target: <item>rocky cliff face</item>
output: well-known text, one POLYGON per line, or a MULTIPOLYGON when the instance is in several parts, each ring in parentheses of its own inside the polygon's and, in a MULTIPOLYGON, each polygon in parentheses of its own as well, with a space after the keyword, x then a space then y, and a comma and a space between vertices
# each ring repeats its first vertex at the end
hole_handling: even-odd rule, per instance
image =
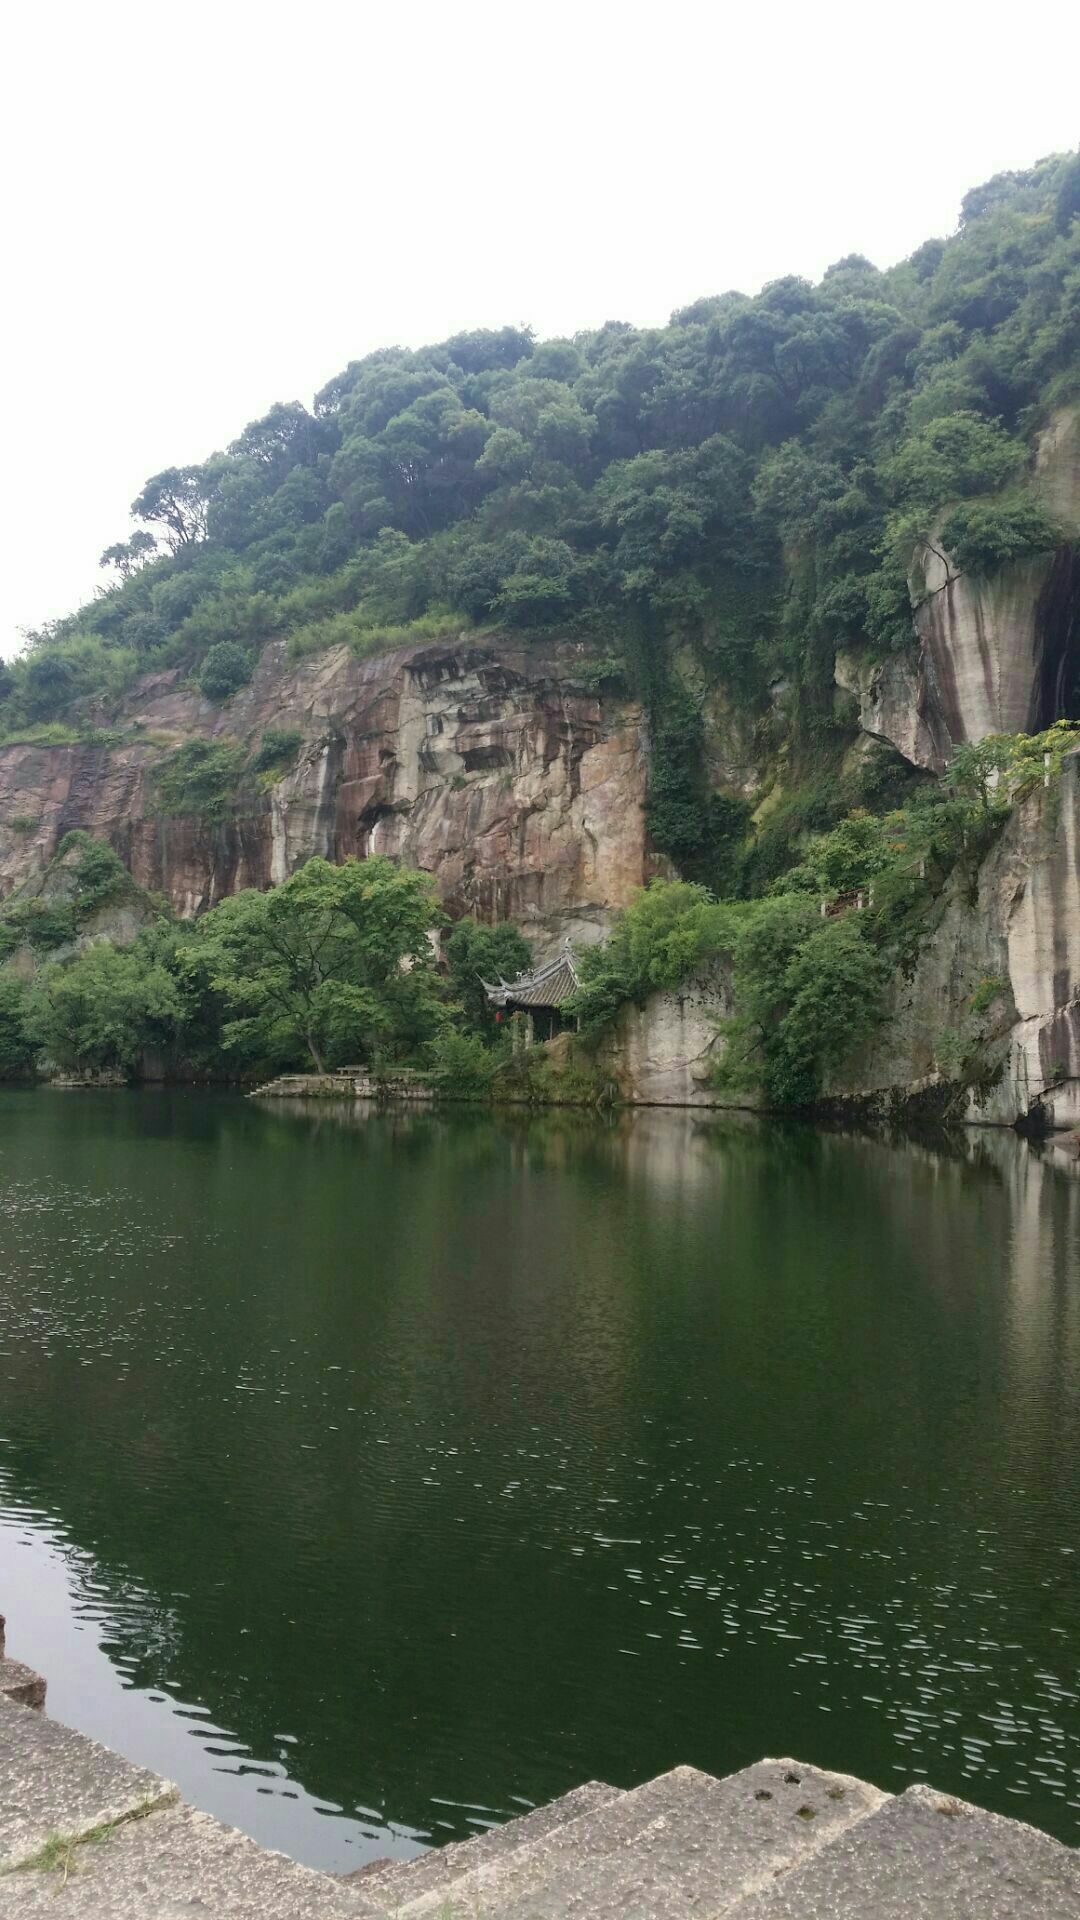
POLYGON ((544 649, 501 642, 418 648, 360 662, 344 647, 293 665, 279 643, 264 650, 253 683, 217 709, 168 672, 146 677, 125 704, 126 743, 119 747, 14 745, 0 751, 0 885, 6 895, 44 871, 64 833, 78 826, 106 840, 121 854, 139 886, 164 893, 180 914, 194 914, 237 888, 278 883, 313 853, 335 860, 382 851, 433 873, 446 904, 486 919, 511 917, 538 939, 540 950, 570 934, 580 942, 598 937, 610 917, 655 870, 645 839, 646 750, 640 712, 631 702, 600 698, 584 682, 581 650, 571 644, 544 649), (162 818, 155 793, 155 773, 169 753, 189 738, 258 740, 267 727, 298 730, 304 742, 292 769, 268 790, 246 786, 232 815, 216 826, 193 817, 162 818))
POLYGON ((609 1034, 604 1036, 598 1050, 598 1062, 619 1088, 621 1097, 639 1104, 706 1108, 730 1104, 711 1085, 712 1064, 722 1055, 725 1042, 719 1024, 734 1012, 728 967, 719 959, 699 976, 685 982, 681 988, 654 994, 643 1009, 625 1006, 609 1034))
POLYGON ((1039 1105, 1055 1128, 1080 1123, 1080 752, 1067 756, 1060 779, 1019 806, 981 870, 973 898, 955 885, 909 979, 897 978, 881 1037, 833 1093, 860 1098, 909 1097, 950 1077, 961 1065, 974 1066, 978 1083, 969 1100, 968 1118, 1013 1124, 1039 1105))
MULTIPOLYGON (((910 581, 919 646, 917 654, 875 660, 848 653, 837 658, 837 684, 857 697, 861 730, 889 742, 914 764, 940 773, 956 747, 998 732, 1040 731, 1062 717, 1074 718, 1080 674, 1080 549, 1071 540, 1053 553, 1016 561, 989 578, 958 572, 944 549, 933 543, 917 553, 910 581)), ((1080 537, 1080 407, 1057 412, 1039 439, 1031 480, 1032 489, 1067 534, 1080 537)))
MULTIPOLYGON (((294 664, 280 642, 263 650, 253 681, 219 709, 167 671, 145 677, 123 704, 123 745, 15 746, 0 749, 0 898, 40 881, 65 832, 82 827, 115 847, 141 888, 165 894, 179 914, 193 915, 239 887, 278 884, 308 858, 388 853, 432 873, 450 910, 518 921, 543 957, 569 933, 580 944, 602 936, 613 914, 663 865, 649 849, 644 828, 648 751, 641 709, 589 685, 586 649, 569 641, 540 646, 493 636, 357 659, 344 647, 294 664), (292 767, 268 787, 248 779, 224 821, 162 815, 155 778, 168 755, 189 739, 234 740, 255 748, 267 728, 294 729, 303 741, 292 767)), ((982 872, 975 902, 952 893, 910 979, 897 981, 884 1036, 836 1094, 878 1098, 934 1086, 966 1047, 988 1079, 972 1116, 1011 1121, 1041 1099, 1060 1125, 1080 1120, 1080 755, 1069 760, 1059 788, 1035 795, 1018 811, 982 872), (985 1002, 973 1028, 972 995, 985 1002)), ((943 551, 928 549, 913 580, 919 649, 881 661, 851 653, 837 658, 837 682, 854 698, 862 745, 884 740, 916 766, 940 771, 958 745, 989 733, 1039 729, 1080 703, 1080 545, 1065 544, 1055 553, 1015 563, 990 580, 957 573, 943 551)), ((710 1105, 709 1066, 730 995, 718 974, 623 1017, 610 1046, 610 1070, 633 1098, 710 1105)), ((702 681, 709 774, 720 785, 752 796, 762 777, 753 717, 702 681)), ((1031 481, 1064 529, 1080 535, 1080 406, 1058 413, 1040 438, 1031 481)), ((688 685, 701 670, 682 662, 688 685)))
MULTIPOLYGON (((939 916, 909 975, 896 975, 878 1038, 826 1090, 826 1099, 881 1112, 946 1095, 957 1080, 975 1082, 965 1108, 968 1120, 1011 1125, 1038 1110, 1054 1129, 1080 1127, 1080 750, 1066 757, 1060 779, 1031 795, 1016 811, 978 874, 974 893, 956 879, 941 901, 939 916)), ((721 962, 677 993, 656 994, 643 1009, 625 1008, 601 1056, 628 1099, 692 1106, 746 1104, 710 1087, 711 1066, 725 1044, 718 1026, 733 1010, 729 978, 721 962)))

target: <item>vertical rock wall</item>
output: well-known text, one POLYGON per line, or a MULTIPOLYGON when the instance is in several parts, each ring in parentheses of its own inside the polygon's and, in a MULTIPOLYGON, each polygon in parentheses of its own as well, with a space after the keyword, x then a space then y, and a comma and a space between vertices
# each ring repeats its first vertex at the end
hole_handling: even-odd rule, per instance
POLYGON ((579 941, 594 940, 655 868, 643 828, 648 758, 640 710, 630 700, 603 698, 587 685, 583 648, 571 643, 543 647, 502 640, 416 648, 360 662, 344 647, 293 665, 280 642, 265 648, 252 683, 218 709, 169 672, 149 676, 134 689, 116 723, 128 736, 118 747, 17 745, 0 750, 0 894, 10 894, 44 871, 66 831, 80 827, 113 844, 142 887, 166 894, 177 913, 192 916, 238 888, 278 884, 313 854, 335 860, 384 852, 431 873, 451 910, 519 921, 544 950, 570 933, 579 941), (266 728, 296 729, 303 741, 292 767, 268 789, 248 776, 222 820, 162 816, 154 782, 164 760, 188 739, 237 740, 254 750, 266 728))

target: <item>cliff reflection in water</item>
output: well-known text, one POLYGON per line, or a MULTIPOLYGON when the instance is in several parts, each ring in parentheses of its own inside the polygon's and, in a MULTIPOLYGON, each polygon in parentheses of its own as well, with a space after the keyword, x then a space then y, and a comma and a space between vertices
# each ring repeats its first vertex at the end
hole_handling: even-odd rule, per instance
POLYGON ((1004 1134, 976 1133, 930 1147, 729 1117, 643 1111, 602 1120, 571 1112, 389 1111, 184 1094, 0 1094, 0 1300, 3 1588, 14 1647, 49 1671, 54 1709, 173 1771, 179 1724, 190 1796, 318 1864, 351 1866, 370 1852, 460 1833, 596 1775, 627 1784, 683 1759, 722 1773, 767 1751, 791 1752, 895 1786, 918 1776, 1080 1839, 1080 1713, 1076 1672, 1080 1377, 1077 1300, 1080 1187, 1072 1169, 1004 1134), (9 1589, 31 1564, 36 1581, 68 1583, 70 1606, 17 1611, 9 1589))

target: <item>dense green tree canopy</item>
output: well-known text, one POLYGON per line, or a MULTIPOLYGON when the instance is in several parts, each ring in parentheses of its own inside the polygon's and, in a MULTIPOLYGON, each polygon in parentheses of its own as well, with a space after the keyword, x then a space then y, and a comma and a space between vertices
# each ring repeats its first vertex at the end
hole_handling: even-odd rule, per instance
POLYGON ((966 196, 958 231, 883 273, 857 254, 838 261, 817 285, 789 276, 750 298, 733 292, 693 302, 659 329, 614 322, 574 338, 539 342, 518 326, 468 333, 419 351, 387 347, 352 363, 317 394, 313 408, 279 402, 207 461, 154 474, 132 503, 136 530, 102 555, 113 581, 82 612, 34 637, 0 694, 0 729, 81 713, 89 697, 112 698, 146 664, 178 662, 221 699, 238 679, 238 660, 278 633, 300 650, 448 614, 523 628, 564 627, 628 652, 627 666, 660 713, 675 645, 705 646, 718 675, 761 684, 777 670, 823 685, 833 646, 856 639, 904 646, 911 637, 903 552, 942 506, 971 502, 953 529, 963 564, 988 567, 1054 539, 1054 529, 1020 496, 1031 429, 1080 383, 1080 159, 1066 154, 994 179, 966 196), (644 614, 648 661, 626 641, 628 610, 644 614))
POLYGON ((377 857, 335 865, 313 858, 281 886, 265 894, 250 889, 227 899, 202 918, 187 961, 204 972, 231 1015, 222 1029, 222 1043, 243 1058, 289 1064, 305 1049, 316 1067, 370 1060, 380 1049, 390 1055, 412 1052, 434 1033, 444 1018, 428 935, 442 920, 428 877, 377 857))

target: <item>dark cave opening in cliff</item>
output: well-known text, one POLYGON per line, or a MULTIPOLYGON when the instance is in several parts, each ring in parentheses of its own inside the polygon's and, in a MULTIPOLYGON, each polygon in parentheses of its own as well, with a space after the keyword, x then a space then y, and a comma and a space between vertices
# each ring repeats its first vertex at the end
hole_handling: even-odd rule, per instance
POLYGON ((1080 721, 1080 546, 1066 545, 1057 552, 1039 600, 1036 629, 1039 664, 1031 731, 1041 731, 1059 720, 1080 721))

